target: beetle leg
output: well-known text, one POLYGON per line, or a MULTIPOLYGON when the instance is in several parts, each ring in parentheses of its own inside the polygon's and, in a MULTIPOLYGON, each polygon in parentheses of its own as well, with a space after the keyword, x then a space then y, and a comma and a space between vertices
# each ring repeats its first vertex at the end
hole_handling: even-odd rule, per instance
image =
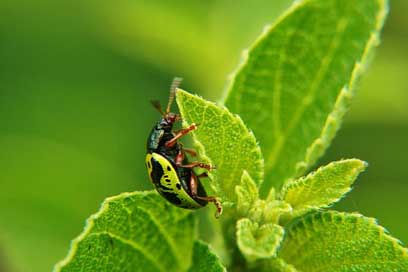
POLYGON ((196 157, 197 156, 197 152, 195 150, 188 148, 183 148, 182 150, 186 153, 187 153, 193 157, 196 157))
POLYGON ((184 153, 181 149, 176 156, 175 158, 175 162, 177 166, 178 166, 182 165, 183 159, 184 161, 185 155, 184 153))
POLYGON ((199 199, 204 200, 208 202, 213 202, 216 207, 217 210, 214 217, 219 218, 222 213, 223 209, 221 202, 215 197, 213 196, 198 196, 197 194, 198 182, 197 177, 193 172, 190 179, 190 188, 192 196, 195 199, 199 199))
POLYGON ((203 168, 210 171, 210 170, 215 169, 215 167, 210 165, 199 162, 194 162, 184 165, 182 164, 185 157, 185 150, 183 149, 181 149, 176 156, 175 161, 176 165, 180 167, 189 168, 194 168, 196 167, 203 168))
POLYGON ((197 156, 197 152, 193 149, 189 148, 184 148, 184 147, 183 143, 179 142, 181 143, 177 143, 181 146, 180 147, 184 153, 188 153, 190 156, 195 157, 197 156))
POLYGON ((185 165, 179 164, 178 165, 176 161, 177 166, 187 168, 194 168, 196 167, 203 168, 210 171, 210 170, 217 169, 213 166, 208 164, 206 164, 196 161, 197 162, 192 162, 188 164, 185 165))
POLYGON ((165 143, 165 147, 170 148, 168 147, 173 147, 177 142, 178 138, 179 139, 190 132, 196 129, 197 129, 197 125, 194 123, 192 123, 189 127, 182 129, 170 140, 165 143))
POLYGON ((198 185, 198 181, 197 176, 193 173, 191 173, 190 182, 190 190, 193 197, 194 198, 196 198, 198 193, 198 189, 197 191, 198 185))
POLYGON ((196 196, 195 198, 208 201, 209 202, 213 202, 216 207, 217 210, 215 214, 215 217, 218 218, 220 217, 223 211, 223 208, 221 203, 216 197, 212 196, 200 197, 202 196, 196 196))
POLYGON ((209 175, 205 172, 202 173, 196 176, 199 178, 207 178, 208 176, 209 175))

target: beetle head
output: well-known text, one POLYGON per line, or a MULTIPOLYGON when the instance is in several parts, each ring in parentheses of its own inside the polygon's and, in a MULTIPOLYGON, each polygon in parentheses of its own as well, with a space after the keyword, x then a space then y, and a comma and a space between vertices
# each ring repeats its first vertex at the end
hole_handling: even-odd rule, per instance
POLYGON ((171 112, 170 112, 166 114, 164 118, 167 122, 167 123, 172 124, 176 122, 181 120, 181 116, 178 114, 171 112))

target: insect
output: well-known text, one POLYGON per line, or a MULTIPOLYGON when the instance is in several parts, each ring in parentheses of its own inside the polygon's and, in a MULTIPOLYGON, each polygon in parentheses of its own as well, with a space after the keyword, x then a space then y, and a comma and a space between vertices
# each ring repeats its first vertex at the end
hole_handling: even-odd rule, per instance
POLYGON ((159 194, 171 203, 179 207, 187 209, 197 209, 206 206, 208 202, 214 203, 217 209, 216 215, 217 219, 222 213, 222 206, 219 200, 213 196, 208 196, 199 178, 209 177, 206 172, 196 176, 193 168, 202 168, 208 170, 212 170, 213 166, 196 161, 190 163, 185 153, 193 157, 197 155, 195 151, 191 149, 184 148, 178 140, 193 130, 197 129, 197 125, 193 123, 189 126, 178 131, 173 131, 173 126, 176 122, 181 120, 181 115, 169 111, 173 102, 177 88, 181 82, 182 78, 175 78, 171 86, 169 100, 165 112, 158 101, 152 101, 153 106, 159 111, 162 117, 153 127, 147 139, 147 145, 146 164, 149 177, 159 194))

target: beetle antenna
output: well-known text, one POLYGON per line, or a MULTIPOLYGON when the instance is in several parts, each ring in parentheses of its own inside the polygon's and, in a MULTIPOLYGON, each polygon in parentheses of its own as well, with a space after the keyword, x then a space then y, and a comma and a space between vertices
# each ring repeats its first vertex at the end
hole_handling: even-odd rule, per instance
POLYGON ((175 77, 172 82, 170 89, 170 92, 169 101, 167 106, 166 113, 169 113, 170 111, 171 104, 173 103, 175 95, 176 90, 179 86, 181 83, 183 79, 180 77, 175 77))
POLYGON ((157 100, 151 100, 151 103, 155 109, 159 111, 162 116, 164 117, 165 115, 162 109, 160 102, 157 100))

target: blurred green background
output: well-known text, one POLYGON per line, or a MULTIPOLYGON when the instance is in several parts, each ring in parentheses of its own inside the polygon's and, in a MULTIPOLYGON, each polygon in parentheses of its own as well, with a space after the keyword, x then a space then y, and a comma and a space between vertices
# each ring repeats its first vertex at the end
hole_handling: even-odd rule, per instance
MULTIPOLYGON (((128 191, 151 189, 144 168, 144 153, 145 139, 153 123, 159 116, 149 103, 149 99, 158 98, 166 102, 170 82, 175 75, 185 77, 183 88, 215 101, 220 99, 228 74, 238 65, 241 50, 251 44, 266 23, 271 22, 290 4, 289 0, 268 1, 264 0, 248 1, 209 0, 205 1, 154 1, 0 0, 0 271, 50 271, 54 263, 66 255, 71 239, 81 232, 86 218, 97 209, 105 197, 128 191)), ((408 87, 408 1, 394 0, 391 4, 391 12, 383 34, 383 41, 369 70, 363 78, 351 110, 342 129, 321 163, 336 159, 354 157, 368 161, 370 166, 357 182, 354 190, 337 208, 349 211, 358 211, 366 215, 378 218, 380 223, 403 242, 408 242, 408 166, 408 87)))

